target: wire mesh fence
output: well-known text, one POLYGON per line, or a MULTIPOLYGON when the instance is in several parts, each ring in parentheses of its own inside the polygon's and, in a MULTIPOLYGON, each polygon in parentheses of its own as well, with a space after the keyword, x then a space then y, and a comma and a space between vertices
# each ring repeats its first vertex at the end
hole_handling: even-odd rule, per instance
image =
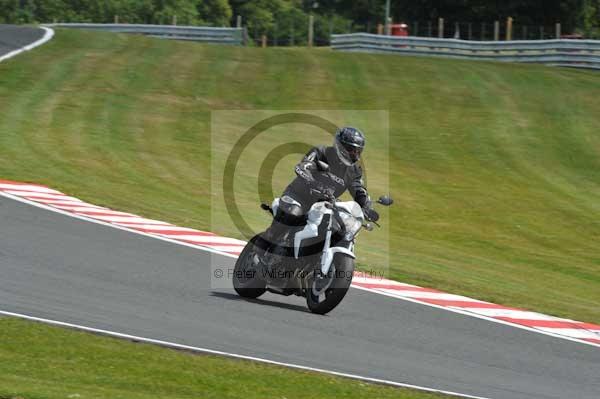
MULTIPOLYGON (((370 22, 360 23, 346 19, 336 15, 308 15, 300 13, 276 19, 268 24, 258 20, 247 20, 242 16, 237 18, 244 31, 244 44, 252 46, 330 46, 332 35, 338 34, 361 33, 384 34, 385 30, 383 24, 370 22)), ((561 31, 560 25, 546 26, 536 26, 514 23, 510 29, 507 20, 501 21, 466 22, 429 20, 427 21, 406 21, 392 26, 406 25, 402 29, 401 35, 435 38, 451 38, 475 41, 530 40, 545 40, 565 37, 561 31)), ((115 15, 115 26, 126 25, 115 15)), ((173 17, 171 23, 163 26, 172 26, 177 25, 177 18, 173 17)), ((582 38, 570 34, 567 38, 582 38)), ((399 33, 392 29, 392 36, 399 33)))
MULTIPOLYGON (((417 37, 444 38, 451 38, 476 41, 513 40, 548 40, 562 37, 563 33, 557 25, 549 26, 537 25, 537 26, 514 23, 510 29, 506 21, 464 22, 446 21, 442 24, 438 20, 401 22, 406 25, 405 34, 417 37)), ((309 45, 309 17, 304 20, 299 20, 283 22, 278 20, 268 29, 258 28, 252 23, 247 27, 249 43, 260 46, 264 43, 268 46, 304 46, 309 45), (262 35, 267 36, 264 41, 262 35)), ((312 46, 330 46, 332 34, 364 33, 381 34, 385 32, 383 24, 361 24, 337 20, 333 17, 329 18, 320 16, 314 19, 312 46)), ((577 38, 574 34, 571 38, 577 38)))
MULTIPOLYGON (((456 22, 444 23, 441 36, 438 21, 417 22, 407 23, 408 27, 408 32, 409 36, 440 38, 453 38, 465 40, 491 41, 496 40, 505 40, 509 39, 516 40, 545 40, 558 38, 556 25, 553 26, 513 24, 509 36, 507 36, 508 30, 506 22, 456 22)), ((563 35, 560 31, 558 36, 563 35)))

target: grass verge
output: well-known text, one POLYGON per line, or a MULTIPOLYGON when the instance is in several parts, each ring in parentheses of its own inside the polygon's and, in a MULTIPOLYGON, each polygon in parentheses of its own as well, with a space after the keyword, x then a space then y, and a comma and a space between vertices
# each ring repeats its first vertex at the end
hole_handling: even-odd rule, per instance
POLYGON ((131 399, 156 398, 307 398, 361 398, 365 397, 415 399, 449 398, 448 396, 370 384, 348 379, 243 361, 176 351, 145 344, 134 343, 12 318, 0 318, 0 398, 46 399, 55 398, 73 398, 90 399, 94 398, 131 399))

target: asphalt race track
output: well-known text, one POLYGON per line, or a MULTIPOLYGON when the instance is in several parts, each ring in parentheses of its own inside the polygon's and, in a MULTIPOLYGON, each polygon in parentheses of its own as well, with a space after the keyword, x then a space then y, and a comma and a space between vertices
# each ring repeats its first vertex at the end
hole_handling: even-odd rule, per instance
POLYGON ((29 27, 23 27, 11 25, 0 25, 0 56, 27 45, 43 37, 45 32, 45 31, 39 28, 29 27))
POLYGON ((308 366, 497 399, 520 398, 599 398, 600 389, 600 350, 593 347, 355 289, 351 290, 340 306, 327 316, 309 314, 302 298, 265 294, 262 300, 248 301, 238 298, 231 289, 211 289, 210 261, 223 268, 231 267, 233 259, 76 219, 0 196, 0 310, 19 313, 128 334, 308 366))
MULTIPOLYGON (((233 267, 233 259, 183 246, 72 218, 0 196, 0 310, 60 321, 127 334, 284 362, 496 399, 560 398, 597 399, 600 395, 600 350, 594 347, 355 289, 351 290, 340 306, 327 316, 309 314, 302 298, 267 294, 257 301, 242 300, 230 289, 211 289, 211 263, 225 269, 233 267)), ((0 26, 0 56, 44 36, 41 29, 0 26)))

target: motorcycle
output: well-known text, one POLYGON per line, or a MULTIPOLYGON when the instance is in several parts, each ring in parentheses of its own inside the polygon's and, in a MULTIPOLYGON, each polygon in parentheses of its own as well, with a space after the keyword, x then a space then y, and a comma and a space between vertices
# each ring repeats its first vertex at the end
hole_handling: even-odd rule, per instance
MULTIPOLYGON (((313 204, 307 215, 305 225, 295 229, 291 227, 286 234, 294 236, 283 237, 283 242, 291 242, 293 246, 282 248, 266 241, 263 237, 264 233, 259 233, 248 242, 237 259, 232 276, 234 289, 243 298, 257 298, 267 291, 286 296, 294 294, 306 298, 307 305, 311 312, 318 314, 326 314, 335 308, 342 300, 349 289, 353 277, 355 256, 354 251, 356 237, 363 228, 369 231, 373 230, 373 225, 380 227, 376 222, 368 221, 358 203, 354 201, 339 201, 330 193, 320 189, 322 200, 313 204)), ((261 208, 276 216, 280 198, 276 198, 271 205, 261 204, 261 208)), ((382 196, 375 202, 384 206, 390 206, 394 201, 388 196, 382 196)), ((317 168, 323 173, 328 173, 329 166, 320 160, 317 168)))

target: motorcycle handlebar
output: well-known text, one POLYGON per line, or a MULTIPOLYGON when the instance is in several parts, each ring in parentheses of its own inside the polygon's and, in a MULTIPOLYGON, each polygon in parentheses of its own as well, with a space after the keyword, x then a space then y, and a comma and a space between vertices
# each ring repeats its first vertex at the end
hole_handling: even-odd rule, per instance
MULTIPOLYGON (((327 204, 325 206, 330 209, 337 209, 336 205, 337 199, 330 190, 323 187, 316 188, 312 188, 310 189, 323 197, 318 200, 324 202, 327 204)), ((375 221, 369 220, 365 214, 365 218, 368 223, 371 223, 380 228, 382 226, 375 221)))

